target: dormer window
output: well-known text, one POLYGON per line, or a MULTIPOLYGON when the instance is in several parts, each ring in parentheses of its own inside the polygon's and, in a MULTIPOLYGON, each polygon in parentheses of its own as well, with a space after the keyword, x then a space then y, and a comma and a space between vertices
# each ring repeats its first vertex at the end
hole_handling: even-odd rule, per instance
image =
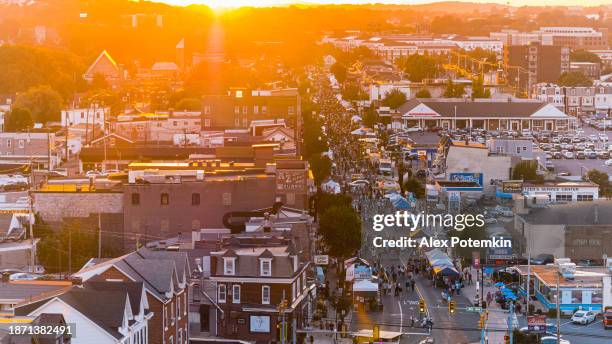
POLYGON ((223 284, 222 284, 218 286, 218 302, 221 303, 225 303, 226 301, 226 286, 223 284))
POLYGON ((224 264, 224 275, 235 275, 235 259, 237 258, 223 258, 224 264))
POLYGON ((270 276, 272 275, 271 270, 272 259, 270 258, 261 258, 260 261, 260 275, 263 276, 270 276))

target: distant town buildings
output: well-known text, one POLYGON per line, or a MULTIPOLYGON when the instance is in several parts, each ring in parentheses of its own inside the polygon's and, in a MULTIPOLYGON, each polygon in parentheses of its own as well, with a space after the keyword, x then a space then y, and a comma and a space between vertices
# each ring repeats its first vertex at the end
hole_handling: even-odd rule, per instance
POLYGON ((530 45, 533 43, 539 43, 546 46, 563 46, 570 47, 577 50, 582 49, 586 50, 593 49, 608 49, 609 45, 608 38, 608 31, 605 27, 597 29, 585 27, 542 27, 538 30, 530 32, 521 32, 517 30, 503 30, 500 32, 493 32, 489 35, 491 39, 495 39, 500 41, 505 45, 509 46, 518 45, 530 45))
POLYGON ((612 108, 612 86, 608 86, 572 87, 566 87, 553 84, 542 83, 534 86, 532 93, 532 97, 541 101, 547 102, 569 114, 579 115, 601 113, 608 114, 612 108))
POLYGON ((552 45, 547 45, 532 42, 527 45, 513 45, 507 46, 504 55, 504 63, 508 65, 508 77, 510 84, 517 85, 522 89, 529 89, 537 83, 544 82, 557 82, 561 74, 570 70, 570 48, 564 46, 552 45))

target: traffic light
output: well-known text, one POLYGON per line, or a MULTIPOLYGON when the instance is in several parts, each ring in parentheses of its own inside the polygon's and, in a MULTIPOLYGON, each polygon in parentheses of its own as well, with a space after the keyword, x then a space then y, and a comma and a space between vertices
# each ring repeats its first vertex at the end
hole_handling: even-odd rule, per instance
POLYGON ((451 315, 455 313, 456 303, 456 301, 450 301, 448 305, 448 310, 451 315))
POLYGON ((378 325, 374 325, 373 328, 373 340, 379 340, 380 338, 380 329, 378 325))
POLYGON ((424 299, 420 299, 419 302, 419 312, 421 313, 425 313, 425 301, 424 299))
POLYGON ((485 313, 481 313, 480 316, 479 322, 478 325, 479 329, 483 329, 485 326, 485 313))

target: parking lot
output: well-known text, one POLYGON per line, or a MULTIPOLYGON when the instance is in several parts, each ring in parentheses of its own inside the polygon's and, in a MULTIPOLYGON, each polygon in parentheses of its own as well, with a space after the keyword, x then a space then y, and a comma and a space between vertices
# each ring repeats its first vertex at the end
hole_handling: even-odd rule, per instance
MULTIPOLYGON (((586 325, 573 324, 570 320, 565 318, 561 320, 561 330, 562 338, 568 340, 572 343, 591 344, 607 343, 612 341, 612 333, 603 327, 601 318, 596 320, 596 321, 586 325)), ((551 322, 556 322, 556 320, 550 319, 551 322)))
MULTIPOLYGON (((606 166, 604 163, 607 159, 551 159, 551 161, 555 167, 555 172, 559 173, 562 172, 568 172, 574 176, 580 176, 587 173, 590 169, 597 169, 603 172, 612 173, 612 166, 606 166)), ((586 126, 583 128, 584 132, 584 136, 604 134, 604 132, 586 126)), ((603 148, 604 143, 600 141, 595 143, 596 149, 603 148)), ((610 131, 605 133, 609 140, 612 138, 610 131)))

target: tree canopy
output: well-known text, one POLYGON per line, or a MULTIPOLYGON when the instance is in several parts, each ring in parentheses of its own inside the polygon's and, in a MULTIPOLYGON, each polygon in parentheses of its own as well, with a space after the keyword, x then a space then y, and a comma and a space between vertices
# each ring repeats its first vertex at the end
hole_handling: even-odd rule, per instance
POLYGON ((408 79, 413 82, 421 82, 425 79, 434 78, 437 76, 438 70, 438 64, 435 58, 428 55, 413 54, 404 59, 399 62, 400 67, 408 74, 408 79))
POLYGON ((319 226, 319 230, 324 242, 329 249, 329 254, 339 258, 346 258, 351 256, 361 247, 361 222, 358 216, 352 207, 344 205, 334 205, 324 210, 320 218, 319 226))
POLYGON ((532 160, 523 160, 516 164, 512 172, 512 179, 518 180, 533 181, 538 181, 542 180, 542 176, 537 174, 537 162, 532 160))
POLYGON ((339 83, 341 84, 345 82, 347 78, 348 72, 347 67, 342 64, 338 62, 337 62, 331 66, 330 69, 331 72, 339 83))
POLYGON ((489 89, 485 89, 483 80, 482 78, 478 78, 475 80, 473 80, 472 87, 472 93, 471 95, 472 99, 483 98, 490 98, 491 94, 489 89))
POLYGON ((323 181, 331 174, 332 163, 330 159, 326 156, 318 155, 315 154, 310 157, 309 162, 313 174, 315 185, 320 186, 323 181))
POLYGON ((410 178, 403 184, 404 190, 405 191, 413 193, 414 197, 418 199, 421 199, 425 197, 425 188, 421 182, 415 178, 410 178))
POLYGON ((575 62, 586 62, 601 63, 601 60, 598 55, 586 50, 575 50, 570 52, 570 61, 575 62))
POLYGON ((174 105, 174 109, 178 111, 197 111, 201 110, 202 106, 202 103, 200 99, 196 98, 184 98, 180 100, 174 105))
POLYGON ((465 88, 463 84, 456 84, 451 81, 453 80, 449 80, 446 87, 444 94, 445 99, 446 98, 457 98, 462 97, 465 92, 465 88))
POLYGON ((418 91, 415 96, 417 98, 431 98, 431 94, 430 94, 429 90, 425 89, 422 89, 418 91))
POLYGON ((49 86, 37 86, 29 89, 24 93, 20 94, 17 98, 14 105, 16 107, 28 109, 31 113, 32 117, 35 122, 45 123, 51 121, 59 121, 62 105, 62 99, 59 93, 54 90, 49 86))
POLYGON ((588 87, 593 85, 593 81, 581 72, 577 71, 573 71, 567 72, 562 73, 557 83, 561 86, 576 87, 583 86, 588 87))
POLYGON ((600 171, 596 169, 588 170, 587 176, 588 180, 598 185, 600 190, 601 195, 611 195, 612 191, 610 187, 609 176, 607 173, 600 171))
POLYGON ((77 91, 85 90, 86 84, 81 77, 85 70, 85 66, 81 59, 75 55, 61 51, 38 47, 15 45, 2 45, 0 49, 0 93, 14 93, 27 91, 28 89, 42 85, 49 85, 53 90, 57 90, 64 100, 71 96, 77 91))
POLYGON ((13 107, 13 109, 5 115, 4 126, 4 130, 8 132, 14 132, 25 131, 32 128, 34 123, 33 122, 31 112, 26 108, 13 107))
POLYGON ((383 105, 386 106, 390 107, 392 109, 396 109, 406 102, 407 98, 405 94, 406 93, 404 93, 398 89, 393 89, 385 95, 385 97, 382 102, 383 105))

